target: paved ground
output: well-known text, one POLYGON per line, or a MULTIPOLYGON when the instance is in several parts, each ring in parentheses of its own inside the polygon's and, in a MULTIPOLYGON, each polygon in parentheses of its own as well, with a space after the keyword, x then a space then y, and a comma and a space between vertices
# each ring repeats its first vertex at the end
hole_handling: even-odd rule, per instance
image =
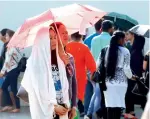
MULTIPOLYGON (((28 107, 24 107, 21 109, 21 113, 15 114, 5 113, 1 113, 0 111, 0 119, 31 119, 29 109, 28 107)), ((140 118, 142 111, 139 107, 136 107, 136 113, 139 119, 140 119, 140 118)), ((82 119, 84 118, 79 118, 82 119)))

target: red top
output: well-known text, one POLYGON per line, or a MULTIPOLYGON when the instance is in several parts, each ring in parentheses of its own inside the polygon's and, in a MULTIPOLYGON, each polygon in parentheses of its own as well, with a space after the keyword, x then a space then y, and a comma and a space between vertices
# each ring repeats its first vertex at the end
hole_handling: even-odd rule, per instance
POLYGON ((75 62, 76 74, 77 83, 78 91, 77 90, 78 94, 78 98, 83 101, 84 97, 85 91, 87 80, 87 70, 89 70, 92 74, 95 70, 96 72, 96 64, 92 55, 88 47, 85 45, 81 43, 75 42, 72 42, 68 43, 66 47, 66 51, 71 54, 74 58, 75 62))

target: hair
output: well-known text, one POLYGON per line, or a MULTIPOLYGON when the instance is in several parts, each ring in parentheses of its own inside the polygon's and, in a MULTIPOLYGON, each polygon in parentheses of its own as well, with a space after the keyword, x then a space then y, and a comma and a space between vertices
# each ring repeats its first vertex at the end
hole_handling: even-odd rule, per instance
POLYGON ((9 28, 6 32, 6 34, 8 34, 10 38, 14 35, 15 32, 13 30, 9 30, 9 28))
POLYGON ((3 28, 0 32, 2 36, 5 36, 8 29, 6 27, 4 30, 3 28))
POLYGON ((110 76, 110 81, 113 77, 114 79, 116 68, 116 67, 118 59, 118 45, 119 47, 118 41, 122 39, 123 38, 125 38, 125 36, 124 32, 118 31, 114 32, 114 33, 111 39, 110 44, 109 50, 108 53, 108 59, 106 60, 108 60, 106 68, 106 74, 109 78, 110 76))
POLYGON ((144 48, 145 42, 145 38, 143 36, 135 35, 135 38, 131 49, 131 53, 133 51, 137 51, 142 52, 144 48))
POLYGON ((56 33, 58 34, 57 29, 59 29, 61 25, 62 27, 62 25, 65 26, 63 23, 59 22, 55 22, 51 24, 50 27, 53 27, 56 33), (56 29, 56 27, 57 27, 57 28, 56 29))
POLYGON ((109 20, 104 20, 102 23, 102 30, 106 32, 108 32, 108 30, 114 26, 113 22, 109 20))
POLYGON ((80 33, 79 35, 79 32, 77 32, 73 34, 72 33, 71 37, 74 41, 78 41, 83 37, 80 33))
POLYGON ((100 31, 102 22, 102 19, 100 19, 100 20, 96 22, 94 26, 96 31, 100 31))

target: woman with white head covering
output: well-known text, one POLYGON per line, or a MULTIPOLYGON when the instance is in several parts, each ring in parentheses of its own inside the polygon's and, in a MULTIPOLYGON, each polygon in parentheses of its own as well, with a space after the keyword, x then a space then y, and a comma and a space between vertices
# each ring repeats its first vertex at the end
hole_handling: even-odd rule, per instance
POLYGON ((61 59, 58 54, 57 41, 57 37, 55 32, 52 28, 48 29, 50 28, 42 27, 38 32, 36 36, 31 55, 27 63, 27 69, 26 69, 22 83, 21 82, 22 85, 28 93, 29 97, 30 109, 32 119, 53 119, 55 114, 59 115, 58 118, 61 119, 68 119, 68 109, 70 105, 69 104, 68 85, 68 81, 66 75, 66 71, 64 62, 61 59))

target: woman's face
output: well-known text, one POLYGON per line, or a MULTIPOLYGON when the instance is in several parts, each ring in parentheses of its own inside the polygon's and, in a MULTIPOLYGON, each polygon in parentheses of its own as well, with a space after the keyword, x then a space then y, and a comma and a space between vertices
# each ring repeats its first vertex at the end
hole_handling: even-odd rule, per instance
MULTIPOLYGON (((64 46, 66 46, 69 40, 68 32, 65 26, 63 25, 61 25, 58 30, 59 32, 60 38, 62 39, 60 39, 62 42, 64 46)), ((58 37, 59 39, 59 36, 58 37)))
POLYGON ((126 35, 126 39, 131 41, 134 37, 134 35, 129 32, 127 32, 126 35))
POLYGON ((56 32, 52 30, 49 30, 50 34, 50 40, 51 50, 55 50, 56 49, 57 37, 56 32))
POLYGON ((6 33, 6 37, 4 38, 6 38, 6 42, 9 42, 11 38, 8 33, 6 33))
POLYGON ((0 32, 0 40, 2 40, 2 34, 0 32))

